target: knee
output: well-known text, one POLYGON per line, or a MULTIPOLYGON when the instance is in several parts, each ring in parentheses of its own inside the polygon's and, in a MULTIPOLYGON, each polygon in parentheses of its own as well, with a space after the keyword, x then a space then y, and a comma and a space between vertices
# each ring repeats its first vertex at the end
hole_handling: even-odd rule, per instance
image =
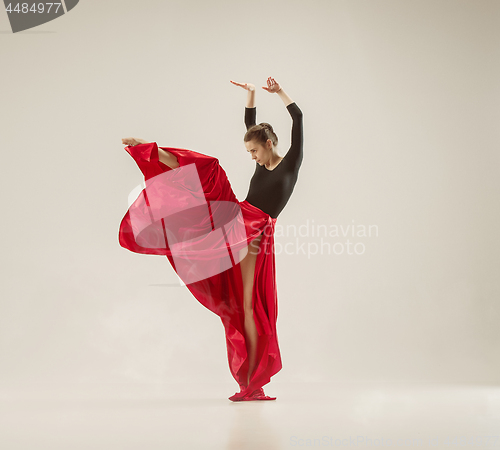
POLYGON ((249 300, 245 299, 244 304, 244 311, 245 315, 253 314, 253 309, 251 297, 250 296, 249 300))
POLYGON ((252 301, 253 289, 252 283, 247 283, 249 284, 245 285, 243 290, 244 296, 244 304, 247 305, 251 305, 252 301))
POLYGON ((245 304, 244 311, 245 319, 249 318, 249 319, 253 318, 253 309, 251 305, 247 306, 245 304))

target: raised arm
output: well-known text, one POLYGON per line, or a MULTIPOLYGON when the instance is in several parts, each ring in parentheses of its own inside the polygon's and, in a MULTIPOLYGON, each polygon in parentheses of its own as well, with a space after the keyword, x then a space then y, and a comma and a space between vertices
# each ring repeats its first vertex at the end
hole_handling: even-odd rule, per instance
POLYGON ((247 130, 252 126, 256 124, 256 119, 255 96, 255 87, 253 84, 245 83, 240 83, 230 80, 230 82, 247 90, 247 98, 245 110, 245 123, 247 130))
POLYGON ((291 136, 291 146, 284 158, 295 170, 298 170, 302 162, 303 156, 303 116, 302 112, 295 102, 288 96, 277 82, 273 78, 269 77, 267 81, 267 87, 262 88, 271 93, 277 93, 283 101, 292 118, 293 122, 291 136))
POLYGON ((254 106, 253 108, 245 107, 245 117, 244 117, 247 130, 251 127, 255 125, 256 125, 256 109, 254 106))
POLYGON ((303 159, 303 116, 302 112, 296 103, 294 102, 286 106, 291 116, 293 121, 291 135, 291 146, 284 158, 290 164, 298 171, 303 159))

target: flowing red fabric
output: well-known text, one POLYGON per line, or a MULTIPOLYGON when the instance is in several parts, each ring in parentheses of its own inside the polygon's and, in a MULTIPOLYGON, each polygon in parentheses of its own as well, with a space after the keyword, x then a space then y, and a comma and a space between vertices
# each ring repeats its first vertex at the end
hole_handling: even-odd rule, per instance
POLYGON ((137 253, 159 255, 165 255, 180 278, 198 301, 221 318, 225 331, 229 366, 231 373, 240 386, 242 397, 267 384, 282 367, 276 329, 277 313, 277 293, 275 268, 274 235, 276 219, 246 201, 238 202, 227 177, 217 158, 190 150, 167 147, 159 147, 177 156, 180 167, 173 169, 159 161, 157 142, 125 147, 143 173, 146 186, 122 219, 119 230, 119 242, 122 247, 137 253), (249 243, 262 234, 256 260, 252 299, 254 318, 258 334, 256 364, 248 386, 247 381, 249 367, 244 328, 243 285, 240 262, 247 252, 249 243))

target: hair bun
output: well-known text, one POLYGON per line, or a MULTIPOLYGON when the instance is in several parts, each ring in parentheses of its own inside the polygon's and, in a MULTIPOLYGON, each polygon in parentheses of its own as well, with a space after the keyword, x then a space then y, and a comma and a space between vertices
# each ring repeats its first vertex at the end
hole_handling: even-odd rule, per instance
POLYGON ((244 137, 244 141, 248 142, 253 139, 262 144, 264 144, 269 138, 273 143, 273 145, 278 146, 278 138, 275 133, 272 126, 267 122, 263 122, 250 127, 247 131, 244 137))

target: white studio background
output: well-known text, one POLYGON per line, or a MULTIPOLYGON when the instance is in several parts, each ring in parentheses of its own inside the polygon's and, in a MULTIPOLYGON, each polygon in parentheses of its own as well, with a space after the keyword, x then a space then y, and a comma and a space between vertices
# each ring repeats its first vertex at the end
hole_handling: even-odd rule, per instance
POLYGON ((275 78, 304 112, 304 161, 293 195, 277 222, 276 245, 292 244, 276 255, 279 311, 278 334, 284 366, 275 381, 418 381, 496 383, 500 381, 499 277, 500 99, 500 3, 494 0, 240 1, 83 0, 61 19, 12 35, 6 15, 0 15, 0 81, 2 249, 0 336, 0 382, 231 382, 222 323, 181 285, 165 257, 134 254, 118 245, 118 226, 128 208, 127 196, 142 180, 141 172, 121 144, 121 137, 139 137, 166 146, 186 148, 218 157, 239 199, 244 200, 254 167, 243 144, 245 91, 229 83, 229 79, 257 84, 257 122, 270 121, 280 138, 280 155, 284 155, 290 143, 291 119, 280 98, 261 89, 269 75, 275 78), (346 236, 313 236, 312 225, 349 228, 346 236), (371 227, 372 236, 352 236, 351 231, 371 227), (303 236, 294 236, 285 226, 302 227, 303 236), (360 254, 347 254, 348 239, 360 254), (316 254, 306 254, 322 242, 327 244, 316 254), (326 252, 336 243, 337 255, 326 252))

